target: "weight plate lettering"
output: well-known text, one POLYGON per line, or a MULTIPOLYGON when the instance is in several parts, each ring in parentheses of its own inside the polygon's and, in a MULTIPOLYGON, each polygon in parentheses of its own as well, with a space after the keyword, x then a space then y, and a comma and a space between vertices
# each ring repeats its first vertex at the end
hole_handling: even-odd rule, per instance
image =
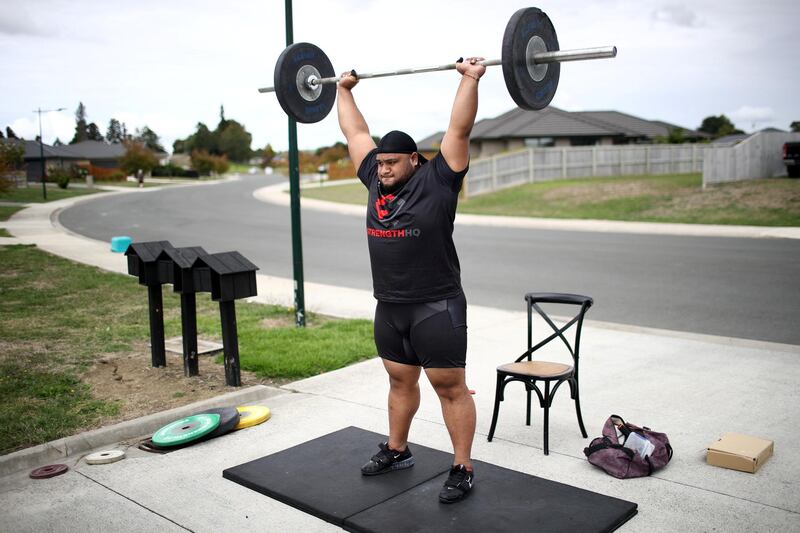
POLYGON ((507 89, 515 102, 521 109, 538 110, 545 108, 554 96, 558 85, 560 73, 560 63, 534 64, 533 54, 545 51, 559 51, 558 39, 552 23, 545 13, 536 8, 523 8, 514 13, 507 25, 504 33, 502 47, 502 68, 507 89))
POLYGON ((336 84, 310 86, 306 83, 310 77, 320 78, 335 77, 334 69, 326 54, 318 47, 310 43, 294 43, 285 49, 278 58, 274 72, 274 83, 276 95, 283 110, 297 121, 303 123, 315 123, 325 118, 333 107, 336 95, 336 84))
POLYGON ((180 419, 169 424, 158 430, 152 437, 152 441, 156 446, 163 447, 167 447, 190 443, 196 441, 212 432, 219 426, 220 418, 219 414, 201 414, 180 419))

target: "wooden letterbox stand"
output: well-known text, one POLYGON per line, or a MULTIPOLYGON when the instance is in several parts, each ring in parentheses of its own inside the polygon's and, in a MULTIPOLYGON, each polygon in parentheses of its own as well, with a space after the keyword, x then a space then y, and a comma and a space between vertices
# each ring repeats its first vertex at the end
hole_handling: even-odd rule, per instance
POLYGON ((196 308, 196 293, 203 287, 195 287, 192 265, 198 256, 208 255, 202 247, 166 248, 158 256, 159 264, 164 264, 167 269, 171 270, 171 280, 174 292, 180 294, 184 376, 189 377, 199 375, 198 358, 196 308))
POLYGON ((237 327, 235 309, 235 300, 257 295, 255 272, 258 268, 238 252, 237 251, 200 256, 195 259, 192 268, 196 277, 196 286, 206 288, 209 284, 212 300, 219 302, 220 310, 226 380, 228 386, 241 386, 237 327))

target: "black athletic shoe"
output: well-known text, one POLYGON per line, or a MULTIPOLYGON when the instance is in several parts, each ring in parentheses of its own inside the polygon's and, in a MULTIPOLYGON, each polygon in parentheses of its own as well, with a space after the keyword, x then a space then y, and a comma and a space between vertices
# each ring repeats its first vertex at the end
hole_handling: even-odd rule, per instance
POLYGON ((464 465, 459 464, 452 467, 448 478, 439 494, 439 501, 443 503, 454 503, 462 500, 473 487, 474 479, 474 473, 467 471, 464 465))
POLYGON ((374 455, 361 469, 362 474, 368 476, 382 474, 391 471, 405 469, 413 466, 415 461, 413 456, 408 447, 402 452, 390 449, 387 442, 379 443, 379 446, 381 451, 374 455))

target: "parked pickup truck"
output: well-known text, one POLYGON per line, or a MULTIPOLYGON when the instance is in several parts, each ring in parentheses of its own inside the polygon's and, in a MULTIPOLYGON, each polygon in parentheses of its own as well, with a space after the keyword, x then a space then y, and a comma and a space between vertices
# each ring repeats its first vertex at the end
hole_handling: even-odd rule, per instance
POLYGON ((800 142, 788 142, 783 144, 783 161, 787 168, 788 177, 800 177, 800 142))

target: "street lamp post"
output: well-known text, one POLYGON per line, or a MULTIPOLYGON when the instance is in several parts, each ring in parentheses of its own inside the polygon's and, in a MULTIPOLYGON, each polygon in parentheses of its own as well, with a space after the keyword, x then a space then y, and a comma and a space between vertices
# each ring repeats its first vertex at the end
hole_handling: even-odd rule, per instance
POLYGON ((46 178, 45 161, 43 149, 43 141, 41 117, 42 113, 52 112, 56 112, 61 111, 67 109, 63 107, 62 108, 47 110, 43 110, 39 108, 33 112, 38 113, 39 128, 40 132, 39 138, 40 144, 41 172, 42 189, 43 193, 43 199, 46 200, 47 198, 46 187, 46 178))

